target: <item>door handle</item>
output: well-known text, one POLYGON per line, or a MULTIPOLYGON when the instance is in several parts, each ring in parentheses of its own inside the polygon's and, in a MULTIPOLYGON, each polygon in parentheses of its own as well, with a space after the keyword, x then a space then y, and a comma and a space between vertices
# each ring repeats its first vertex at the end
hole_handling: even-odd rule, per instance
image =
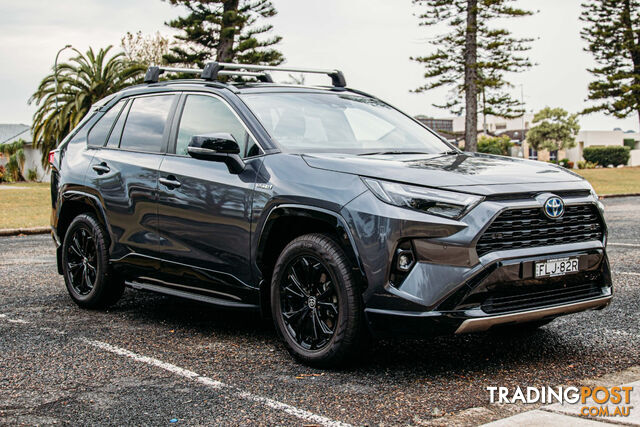
POLYGON ((110 172, 110 169, 105 162, 101 162, 103 163, 97 164, 92 166, 93 170, 97 172, 99 175, 110 172))
POLYGON ((159 178, 159 182, 167 187, 172 188, 176 188, 181 186, 181 183, 172 175, 170 175, 166 178, 159 178))

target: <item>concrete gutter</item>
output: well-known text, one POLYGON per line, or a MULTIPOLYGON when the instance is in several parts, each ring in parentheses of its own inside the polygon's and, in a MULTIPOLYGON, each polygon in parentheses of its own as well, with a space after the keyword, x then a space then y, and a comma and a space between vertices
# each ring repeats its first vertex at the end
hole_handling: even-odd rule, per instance
POLYGON ((4 229, 0 229, 0 236, 11 236, 24 235, 43 234, 47 234, 51 232, 50 226, 45 226, 41 227, 32 227, 20 228, 4 229))
POLYGON ((601 199, 610 198, 632 197, 636 197, 640 196, 640 193, 628 193, 624 194, 617 194, 599 195, 600 200, 601 199))

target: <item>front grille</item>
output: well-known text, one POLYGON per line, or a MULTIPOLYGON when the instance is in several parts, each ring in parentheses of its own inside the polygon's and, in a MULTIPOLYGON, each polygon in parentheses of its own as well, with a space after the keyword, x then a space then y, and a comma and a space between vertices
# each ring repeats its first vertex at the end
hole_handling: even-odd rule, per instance
POLYGON ((548 286, 528 286, 523 288, 513 287, 497 292, 493 292, 481 305, 482 310, 487 313, 491 314, 522 310, 533 309, 553 305, 565 304, 591 298, 593 298, 603 295, 602 287, 593 282, 587 283, 582 282, 573 284, 569 284, 565 282, 561 282, 548 286))
POLYGON ((475 246, 479 257, 494 251, 538 247, 559 244, 599 240, 603 240, 603 227, 597 207, 592 204, 582 205, 566 206, 564 215, 558 219, 550 219, 545 216, 541 208, 514 209, 506 210, 500 214, 483 234, 475 246))

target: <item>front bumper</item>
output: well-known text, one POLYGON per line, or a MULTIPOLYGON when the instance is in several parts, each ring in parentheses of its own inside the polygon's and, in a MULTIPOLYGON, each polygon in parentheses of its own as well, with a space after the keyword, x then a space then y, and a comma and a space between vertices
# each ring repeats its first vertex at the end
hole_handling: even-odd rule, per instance
MULTIPOLYGON (((367 320, 374 334, 426 335, 459 333, 486 330, 496 325, 548 319, 583 310, 604 308, 610 301, 612 294, 611 278, 605 247, 606 239, 560 243, 547 246, 492 251, 479 257, 475 249, 475 243, 495 217, 507 209, 536 207, 540 200, 485 201, 459 221, 452 221, 381 204, 366 193, 345 206, 342 213, 357 238, 359 255, 366 274, 367 287, 363 295, 367 320), (574 256, 579 262, 579 272, 555 278, 535 278, 534 269, 535 262, 574 256), (410 240, 417 260, 410 272, 400 280, 393 280, 394 254, 400 243, 410 240)), ((597 204, 593 195, 565 199, 566 205, 597 204)))

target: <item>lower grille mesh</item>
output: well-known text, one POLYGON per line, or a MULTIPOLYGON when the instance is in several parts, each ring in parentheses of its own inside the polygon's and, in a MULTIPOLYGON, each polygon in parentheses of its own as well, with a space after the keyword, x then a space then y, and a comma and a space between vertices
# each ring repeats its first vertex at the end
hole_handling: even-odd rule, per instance
POLYGON ((536 308, 552 305, 564 304, 595 297, 602 295, 602 287, 594 283, 586 283, 588 284, 564 285, 557 285, 550 287, 541 288, 527 287, 523 289, 517 289, 511 288, 501 292, 494 293, 490 296, 482 303, 481 307, 484 312, 492 314, 536 308))

